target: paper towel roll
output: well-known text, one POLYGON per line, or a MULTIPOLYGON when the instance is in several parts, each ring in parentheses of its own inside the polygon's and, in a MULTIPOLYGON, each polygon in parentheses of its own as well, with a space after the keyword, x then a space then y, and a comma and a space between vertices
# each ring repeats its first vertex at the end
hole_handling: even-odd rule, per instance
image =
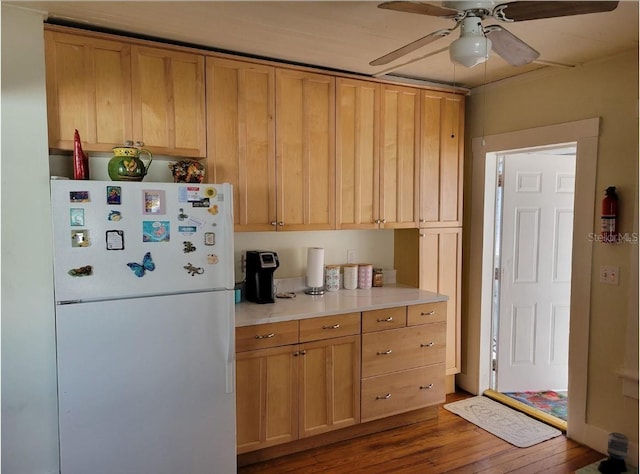
POLYGON ((306 283, 309 288, 324 288, 324 248, 314 247, 309 247, 307 254, 307 260, 306 283))

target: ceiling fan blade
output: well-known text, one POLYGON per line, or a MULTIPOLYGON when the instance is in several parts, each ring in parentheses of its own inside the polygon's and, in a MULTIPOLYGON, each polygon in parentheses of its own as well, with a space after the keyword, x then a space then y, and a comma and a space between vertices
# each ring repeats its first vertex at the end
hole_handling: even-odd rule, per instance
POLYGON ((374 66, 384 65, 389 63, 424 46, 431 43, 440 38, 449 35, 453 29, 444 29, 435 31, 415 41, 397 49, 370 62, 369 65, 374 66))
POLYGON ((419 2, 407 1, 390 1, 379 4, 378 8, 398 11, 410 13, 414 13, 433 16, 454 18, 459 13, 457 10, 419 2))
POLYGON ((495 7, 493 15, 496 19, 504 21, 521 21, 550 18, 611 11, 617 8, 618 1, 579 1, 518 1, 502 4, 495 7))
POLYGON ((513 66, 520 66, 531 63, 539 57, 539 52, 534 49, 526 43, 505 29, 498 25, 493 25, 485 27, 485 35, 492 41, 492 50, 513 66))

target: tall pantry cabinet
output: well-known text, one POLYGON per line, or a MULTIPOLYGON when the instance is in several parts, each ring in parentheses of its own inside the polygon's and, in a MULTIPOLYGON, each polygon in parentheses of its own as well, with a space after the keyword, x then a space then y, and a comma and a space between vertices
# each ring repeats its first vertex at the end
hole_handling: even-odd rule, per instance
POLYGON ((461 369, 461 299, 462 255, 462 193, 464 125, 464 96, 450 93, 422 90, 421 95, 422 117, 421 128, 419 229, 396 230, 394 244, 397 282, 448 295, 449 299, 447 306, 446 365, 447 376, 459 373, 461 369))

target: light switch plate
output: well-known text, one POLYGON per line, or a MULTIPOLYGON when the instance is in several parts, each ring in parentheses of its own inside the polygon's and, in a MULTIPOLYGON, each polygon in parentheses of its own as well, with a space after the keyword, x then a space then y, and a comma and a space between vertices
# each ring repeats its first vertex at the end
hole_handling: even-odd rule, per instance
POLYGON ((619 281, 619 267, 615 266, 600 266, 600 282, 603 283, 615 285, 618 285, 619 281))

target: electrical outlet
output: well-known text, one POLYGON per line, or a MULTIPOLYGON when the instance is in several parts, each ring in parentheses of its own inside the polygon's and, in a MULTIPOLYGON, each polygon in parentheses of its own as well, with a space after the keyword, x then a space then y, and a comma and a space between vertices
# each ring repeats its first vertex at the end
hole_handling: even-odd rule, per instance
POLYGON ((347 252, 347 263, 356 263, 357 259, 357 253, 355 249, 348 249, 347 252))
POLYGON ((615 266, 600 266, 600 282, 603 283, 615 285, 618 285, 619 281, 619 267, 615 266))

